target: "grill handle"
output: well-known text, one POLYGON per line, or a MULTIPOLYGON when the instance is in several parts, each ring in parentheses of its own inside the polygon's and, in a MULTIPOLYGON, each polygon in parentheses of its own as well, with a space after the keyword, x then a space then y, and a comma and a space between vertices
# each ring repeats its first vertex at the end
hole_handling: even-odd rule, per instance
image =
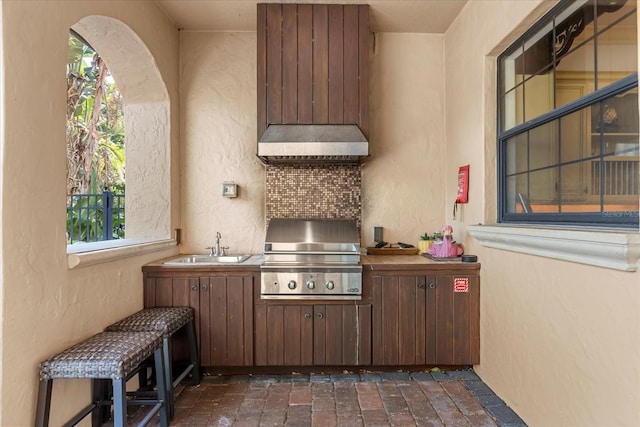
POLYGON ((314 264, 297 264, 293 265, 285 264, 266 265, 264 264, 260 266, 260 270, 264 272, 303 272, 307 271, 312 272, 361 272, 363 267, 359 264, 351 265, 346 264, 346 265, 320 264, 322 265, 314 264))
POLYGON ((289 250, 287 251, 264 251, 264 255, 360 255, 360 252, 350 251, 319 251, 289 250))

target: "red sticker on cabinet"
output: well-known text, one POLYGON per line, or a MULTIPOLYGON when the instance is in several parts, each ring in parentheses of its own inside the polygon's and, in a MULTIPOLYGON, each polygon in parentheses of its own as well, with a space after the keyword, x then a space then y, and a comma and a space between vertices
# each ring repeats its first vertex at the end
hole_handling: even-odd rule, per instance
POLYGON ((468 291, 469 278, 454 278, 454 292, 468 292, 469 290, 468 291))

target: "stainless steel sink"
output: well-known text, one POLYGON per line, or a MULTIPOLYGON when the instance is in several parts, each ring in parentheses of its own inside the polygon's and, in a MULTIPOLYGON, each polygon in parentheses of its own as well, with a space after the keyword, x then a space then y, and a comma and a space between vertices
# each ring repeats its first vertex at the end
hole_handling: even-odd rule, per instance
POLYGON ((248 259, 251 255, 229 255, 221 256, 199 255, 184 255, 177 258, 164 262, 163 265, 212 265, 241 263, 248 259))

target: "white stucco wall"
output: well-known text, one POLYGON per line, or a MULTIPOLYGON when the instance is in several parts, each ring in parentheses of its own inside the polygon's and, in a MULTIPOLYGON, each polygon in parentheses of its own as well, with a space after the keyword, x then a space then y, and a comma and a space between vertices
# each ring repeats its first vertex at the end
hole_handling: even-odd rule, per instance
POLYGON ((475 368, 484 381, 531 426, 640 426, 640 272, 622 272, 482 247, 465 232, 467 224, 494 223, 496 218, 495 125, 495 57, 491 52, 499 52, 555 2, 535 1, 470 1, 445 35, 446 105, 446 156, 447 192, 446 214, 448 219, 455 194, 455 176, 459 165, 470 164, 471 173, 469 203, 462 208, 462 219, 453 222, 455 229, 460 231, 467 251, 478 255, 481 263, 481 364, 475 368))
POLYGON ((206 247, 214 245, 217 231, 222 235, 221 245, 229 247, 232 254, 259 253, 263 251, 265 228, 264 208, 265 200, 265 169, 256 155, 256 56, 256 33, 192 32, 181 32, 181 123, 182 193, 183 243, 181 253, 206 253, 206 247), (226 181, 234 181, 239 187, 237 199, 222 197, 222 184, 226 181))
POLYGON ((364 247, 373 243, 373 228, 382 225, 384 241, 394 243, 399 241, 416 245, 422 233, 440 231, 446 219, 442 208, 445 199, 444 188, 446 178, 443 172, 445 164, 445 123, 444 110, 445 100, 444 51, 443 36, 432 34, 377 33, 373 36, 370 60, 370 157, 363 166, 363 221, 361 242, 364 247))
MULTIPOLYGON (((65 210, 66 145, 65 136, 66 85, 65 74, 69 28, 88 15, 101 15, 115 18, 130 27, 148 47, 165 82, 170 99, 174 104, 169 122, 172 146, 178 147, 178 32, 153 2, 3 1, 2 6, 2 80, 4 99, 2 106, 2 253, 2 365, 0 426, 33 426, 39 362, 70 345, 101 330, 110 323, 142 307, 142 264, 163 256, 166 251, 73 270, 67 269, 65 210)), ((51 425, 57 425, 89 401, 88 383, 58 381, 54 386, 51 425)), ((172 203, 171 224, 179 225, 178 203, 172 203)), ((167 149, 166 153, 177 163, 175 151, 167 149)), ((180 196, 176 186, 175 197, 180 196)))

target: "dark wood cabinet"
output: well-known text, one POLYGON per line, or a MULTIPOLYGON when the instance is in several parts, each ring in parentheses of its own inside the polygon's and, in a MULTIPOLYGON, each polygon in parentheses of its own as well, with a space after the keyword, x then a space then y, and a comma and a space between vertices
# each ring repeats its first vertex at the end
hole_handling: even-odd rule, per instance
POLYGON ((425 277, 417 276, 382 276, 376 275, 371 277, 372 282, 374 303, 373 322, 374 335, 373 340, 373 365, 424 365, 435 360, 433 352, 433 346, 427 344, 433 337, 433 331, 428 330, 427 325, 433 329, 435 319, 427 319, 427 293, 425 287, 425 277))
POLYGON ((211 276, 200 278, 200 315, 201 325, 206 325, 208 329, 202 328, 201 338, 202 342, 201 347, 202 365, 207 366, 253 366, 253 276, 211 276))
POLYGON ((369 37, 369 14, 368 5, 313 4, 289 4, 263 3, 257 5, 257 135, 259 139, 270 124, 357 124, 364 135, 368 136, 369 124, 368 83, 369 37))
MULTIPOLYGON (((476 263, 404 263, 383 259, 373 258, 380 263, 363 264, 363 292, 361 300, 269 300, 260 298, 260 269, 190 269, 143 266, 145 307, 170 306, 191 306, 195 310, 197 334, 202 367, 287 366, 333 366, 457 366, 479 364, 479 333, 480 265, 476 263)), ((186 336, 178 336, 173 350, 178 360, 188 360, 186 336)))
POLYGON ((224 273, 193 277, 176 275, 155 275, 151 273, 145 273, 145 287, 144 291, 145 307, 170 306, 190 306, 194 308, 196 319, 196 330, 202 366, 253 366, 253 309, 255 276, 251 273, 224 273))
POLYGON ((434 293, 432 310, 435 310, 435 322, 436 326, 435 337, 435 363, 445 365, 471 365, 479 363, 480 336, 479 325, 480 283, 478 275, 449 274, 436 276, 435 288, 428 288, 427 292, 434 293))
POLYGON ((436 273, 427 275, 414 272, 396 272, 390 271, 383 274, 365 273, 365 279, 370 281, 373 294, 373 364, 381 366, 386 365, 469 365, 479 363, 479 278, 478 274, 436 273))
POLYGON ((367 365, 371 364, 371 304, 341 304, 337 303, 317 304, 287 304, 275 302, 256 305, 256 329, 255 358, 257 366, 346 366, 367 365))

